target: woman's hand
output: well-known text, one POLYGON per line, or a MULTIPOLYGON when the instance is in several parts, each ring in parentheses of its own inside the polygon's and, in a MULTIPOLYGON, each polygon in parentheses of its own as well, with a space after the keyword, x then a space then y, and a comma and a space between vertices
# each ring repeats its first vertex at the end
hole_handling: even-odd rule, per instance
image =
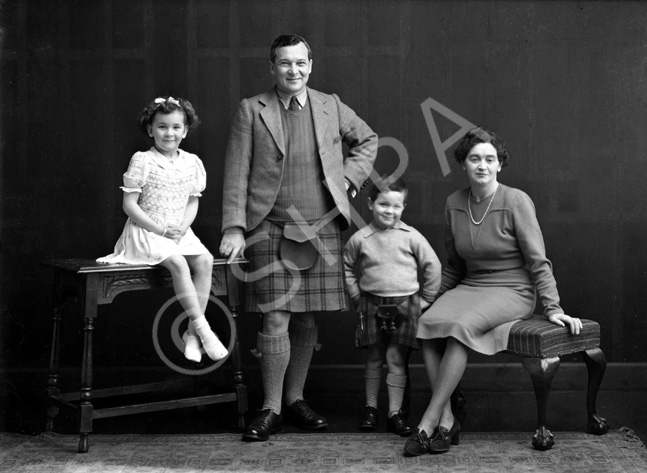
POLYGON ((564 327, 568 324, 571 333, 575 335, 579 334, 583 326, 581 320, 578 318, 574 318, 563 313, 556 313, 558 314, 553 314, 547 319, 552 323, 564 327))
POLYGON ((424 311, 429 308, 432 304, 429 302, 423 299, 421 299, 420 302, 420 306, 422 311, 424 311))

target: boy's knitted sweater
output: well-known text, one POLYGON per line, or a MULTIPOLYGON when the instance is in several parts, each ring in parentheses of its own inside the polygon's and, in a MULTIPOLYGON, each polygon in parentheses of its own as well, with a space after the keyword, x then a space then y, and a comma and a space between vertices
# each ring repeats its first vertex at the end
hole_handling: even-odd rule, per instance
POLYGON ((353 234, 344 248, 344 266, 347 289, 352 300, 357 301, 362 291, 383 297, 392 297, 407 296, 420 291, 418 272, 422 274, 422 284, 421 297, 428 302, 433 302, 439 289, 441 280, 441 264, 436 254, 426 239, 414 228, 400 221, 390 229, 382 229, 373 222, 353 234))

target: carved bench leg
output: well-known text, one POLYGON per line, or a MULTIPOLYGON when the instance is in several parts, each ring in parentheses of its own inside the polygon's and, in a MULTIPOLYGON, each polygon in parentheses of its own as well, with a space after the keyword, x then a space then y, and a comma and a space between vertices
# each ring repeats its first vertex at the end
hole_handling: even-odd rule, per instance
POLYGON ((538 358, 522 357, 522 365, 530 374, 533 384, 536 398, 538 418, 538 429, 533 437, 532 444, 537 450, 549 450, 554 444, 553 434, 546 427, 546 421, 547 403, 552 383, 554 376, 560 365, 560 358, 558 357, 543 359, 538 358))
POLYGON ((587 432, 592 434, 603 435, 607 433, 609 429, 606 419, 599 416, 596 411, 596 402, 598 391, 602 381, 606 368, 606 357, 600 348, 597 347, 593 349, 581 352, 588 371, 587 408, 587 432))

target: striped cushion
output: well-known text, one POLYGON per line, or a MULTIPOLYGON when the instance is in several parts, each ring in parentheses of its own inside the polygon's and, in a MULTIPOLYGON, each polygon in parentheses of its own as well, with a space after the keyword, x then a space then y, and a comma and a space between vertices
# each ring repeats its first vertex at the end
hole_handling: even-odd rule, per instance
POLYGON ((571 335, 568 328, 551 323, 543 315, 534 315, 529 319, 519 321, 512 326, 508 339, 507 352, 531 357, 548 358, 578 352, 598 347, 600 343, 600 328, 598 323, 591 320, 581 319, 584 327, 578 336, 571 335))

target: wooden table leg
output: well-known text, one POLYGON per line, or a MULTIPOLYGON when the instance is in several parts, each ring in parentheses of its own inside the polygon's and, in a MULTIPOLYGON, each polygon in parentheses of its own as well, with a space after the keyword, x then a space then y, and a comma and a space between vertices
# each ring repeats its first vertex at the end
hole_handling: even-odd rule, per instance
POLYGON ((93 341, 94 319, 86 316, 84 327, 84 340, 83 355, 81 373, 81 380, 79 414, 79 430, 80 438, 78 448, 78 453, 88 453, 89 445, 88 435, 92 432, 93 420, 92 390, 93 372, 93 341))
MULTIPOLYGON (((48 397, 48 404, 46 426, 46 431, 52 431, 54 428, 54 420, 58 413, 59 408, 52 403, 52 398, 56 398, 60 395, 59 380, 60 335, 61 327, 61 315, 63 311, 63 302, 55 295, 53 314, 53 323, 52 334, 49 369, 47 393, 48 397)), ((58 279, 56 277, 55 290, 57 292, 58 279)))
POLYGON ((78 453, 87 453, 89 448, 89 435, 92 431, 93 425, 92 387, 93 381, 93 339, 94 325, 97 314, 97 297, 99 289, 99 277, 95 274, 86 276, 83 307, 84 309, 84 341, 81 371, 80 403, 79 408, 79 431, 80 437, 78 447, 78 453))
POLYGON ((225 270, 225 275, 227 287, 227 294, 229 305, 229 309, 234 320, 234 324, 236 332, 236 336, 231 357, 233 372, 233 380, 237 403, 238 411, 238 421, 237 428, 241 431, 245 429, 245 415, 248 410, 248 403, 247 388, 244 381, 244 377, 242 367, 242 362, 239 339, 238 332, 239 334, 238 310, 240 303, 240 293, 241 279, 238 278, 245 275, 241 274, 242 270, 239 266, 230 265, 226 265, 225 270))
POLYGON ((237 428, 241 431, 245 429, 245 415, 248 409, 248 405, 247 388, 244 382, 244 376, 242 368, 242 364, 239 339, 238 335, 238 319, 237 306, 231 306, 230 310, 235 322, 236 330, 236 338, 231 356, 233 371, 233 378, 234 388, 236 392, 237 405, 238 409, 238 421, 237 428))

